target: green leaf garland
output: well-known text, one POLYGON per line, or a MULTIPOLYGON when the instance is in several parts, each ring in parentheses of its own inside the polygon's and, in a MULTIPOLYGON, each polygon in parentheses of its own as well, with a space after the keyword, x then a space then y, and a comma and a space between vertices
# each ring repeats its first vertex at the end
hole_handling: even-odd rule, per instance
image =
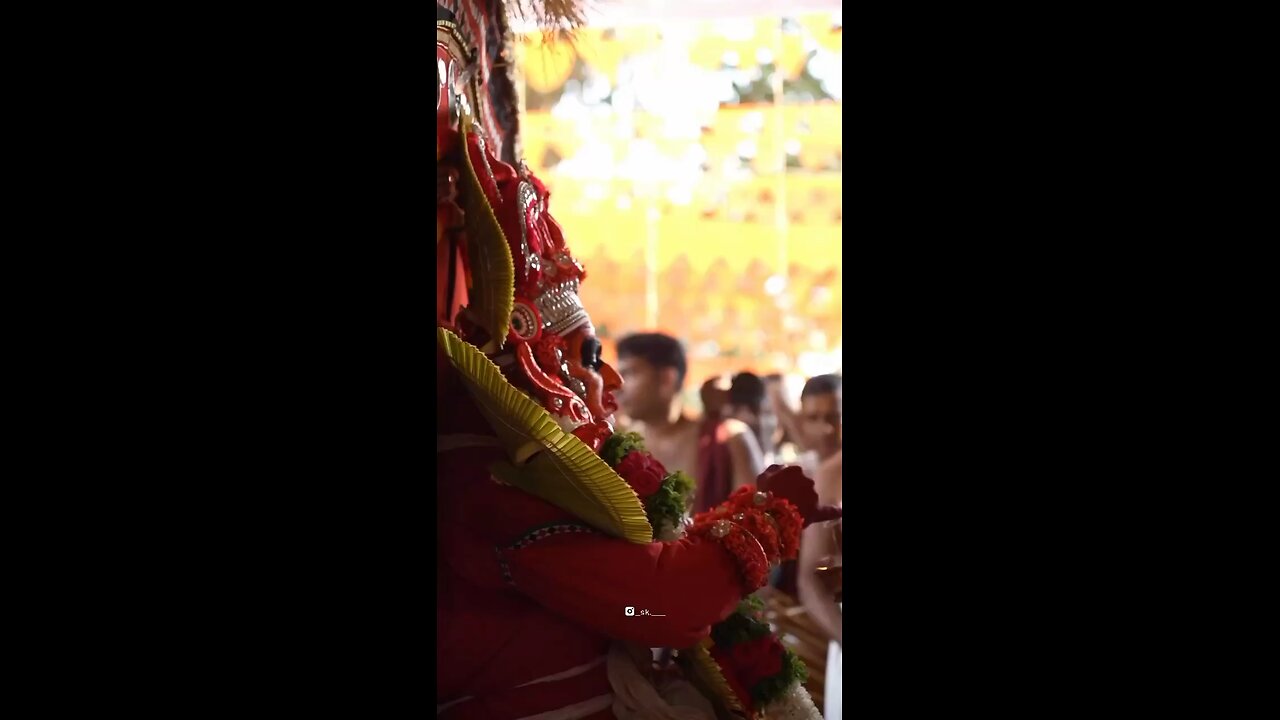
POLYGON ((770 633, 769 626, 752 618, 745 614, 739 609, 723 621, 712 627, 712 639, 716 645, 727 649, 740 643, 755 640, 770 633))
POLYGON ((687 507, 688 499, 693 489, 693 480, 681 471, 675 471, 667 475, 658 491, 644 502, 646 514, 656 534, 661 532, 660 528, 665 527, 677 529, 681 526, 687 507))
POLYGON ((610 467, 616 467, 627 454, 632 451, 646 451, 642 436, 635 432, 622 432, 613 434, 606 440, 601 449, 600 455, 610 467))
MULTIPOLYGON (((715 645, 726 650, 740 643, 756 640, 773 632, 770 626, 758 616, 764 611, 764 602, 756 597, 750 596, 741 602, 735 612, 723 621, 713 626, 711 636, 715 645)), ((806 682, 808 676, 807 668, 795 653, 783 646, 782 671, 761 681, 751 688, 752 701, 759 707, 767 705, 783 696, 793 684, 806 682)), ((774 637, 773 641, 781 644, 780 639, 774 637)))

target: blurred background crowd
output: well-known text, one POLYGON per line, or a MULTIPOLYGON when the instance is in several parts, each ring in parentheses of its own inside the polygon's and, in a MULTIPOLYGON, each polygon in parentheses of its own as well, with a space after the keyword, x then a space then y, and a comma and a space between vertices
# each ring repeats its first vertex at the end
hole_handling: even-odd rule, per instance
MULTIPOLYGON (((605 3, 587 16, 592 24, 567 42, 530 32, 513 48, 523 106, 520 151, 551 192, 551 209, 590 275, 581 292, 611 362, 616 361, 616 340, 630 333, 660 328, 684 342, 691 376, 698 380, 749 369, 763 375, 782 373, 787 394, 795 402, 805 378, 841 369, 842 41, 840 3, 825 0, 791 3, 694 1, 605 3)), ((697 383, 684 388, 686 406, 698 409, 697 383)))
MULTIPOLYGON (((773 463, 799 464, 816 482, 824 502, 842 501, 842 36, 840 4, 829 0, 804 0, 786 4, 757 0, 655 1, 597 5, 572 41, 526 31, 515 45, 512 60, 521 97, 521 154, 551 192, 550 208, 588 274, 581 293, 604 346, 604 357, 625 379, 616 425, 644 433, 650 451, 669 468, 685 470, 698 481, 697 510, 715 505, 773 463)), ((842 626, 839 606, 819 587, 822 577, 796 568, 822 567, 839 542, 806 534, 801 559, 775 572, 770 598, 774 621, 811 668, 809 689, 822 707, 824 695, 836 694, 842 626)))

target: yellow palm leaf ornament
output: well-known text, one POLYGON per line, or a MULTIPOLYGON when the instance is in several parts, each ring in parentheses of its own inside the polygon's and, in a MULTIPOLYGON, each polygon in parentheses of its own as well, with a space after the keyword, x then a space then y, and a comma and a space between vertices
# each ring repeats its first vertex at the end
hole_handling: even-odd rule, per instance
POLYGON ((490 469, 498 479, 553 504, 607 534, 641 544, 653 542, 653 531, 640 500, 633 489, 588 446, 575 436, 564 431, 544 408, 510 383, 494 363, 477 348, 443 327, 437 329, 438 343, 461 376, 468 391, 496 434, 508 459, 494 464, 490 469))

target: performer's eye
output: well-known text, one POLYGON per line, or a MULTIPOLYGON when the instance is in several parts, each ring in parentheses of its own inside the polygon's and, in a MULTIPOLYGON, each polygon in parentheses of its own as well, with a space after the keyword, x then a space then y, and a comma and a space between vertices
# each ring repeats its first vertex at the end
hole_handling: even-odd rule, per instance
POLYGON ((602 367, 601 353, 602 346, 596 338, 592 337, 584 340, 582 344, 582 365, 597 371, 602 367))

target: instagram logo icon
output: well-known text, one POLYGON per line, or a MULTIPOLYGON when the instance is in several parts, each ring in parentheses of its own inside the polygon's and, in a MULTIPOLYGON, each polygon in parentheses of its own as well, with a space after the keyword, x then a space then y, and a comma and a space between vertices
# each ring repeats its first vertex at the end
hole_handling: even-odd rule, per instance
POLYGON ((626 616, 635 616, 635 608, 629 606, 624 608, 624 612, 626 616))

